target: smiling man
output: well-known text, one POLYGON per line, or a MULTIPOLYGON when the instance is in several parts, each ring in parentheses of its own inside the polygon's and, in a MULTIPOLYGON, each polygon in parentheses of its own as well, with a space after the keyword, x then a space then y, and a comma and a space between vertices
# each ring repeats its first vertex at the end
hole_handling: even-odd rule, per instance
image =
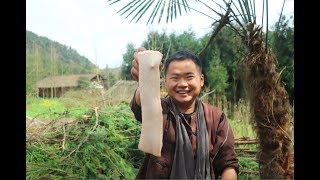
MULTIPOLYGON (((163 145, 161 151, 161 158, 146 152, 144 160, 136 178, 141 179, 215 179, 219 178, 229 180, 237 179, 237 175, 239 171, 238 159, 234 149, 234 138, 232 130, 224 113, 219 108, 200 101, 199 96, 201 89, 204 84, 204 76, 202 73, 202 65, 200 59, 192 53, 188 51, 177 51, 169 56, 166 60, 164 65, 165 75, 165 84, 169 96, 161 100, 161 104, 163 117, 163 145)), ((138 87, 130 104, 136 119, 141 122, 141 105, 139 88, 138 87)), ((132 64, 131 74, 135 80, 139 80, 139 60, 135 55, 132 64)), ((144 51, 144 48, 139 48, 138 51, 144 51)))

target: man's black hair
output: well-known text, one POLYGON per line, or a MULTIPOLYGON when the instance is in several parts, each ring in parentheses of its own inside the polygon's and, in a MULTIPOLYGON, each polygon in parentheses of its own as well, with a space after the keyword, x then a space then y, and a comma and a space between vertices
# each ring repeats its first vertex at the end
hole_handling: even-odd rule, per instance
POLYGON ((169 64, 173 61, 177 61, 181 60, 190 59, 195 63, 200 73, 202 73, 202 64, 198 56, 197 56, 189 51, 183 50, 179 50, 170 55, 166 60, 164 64, 164 66, 165 74, 166 74, 169 64))

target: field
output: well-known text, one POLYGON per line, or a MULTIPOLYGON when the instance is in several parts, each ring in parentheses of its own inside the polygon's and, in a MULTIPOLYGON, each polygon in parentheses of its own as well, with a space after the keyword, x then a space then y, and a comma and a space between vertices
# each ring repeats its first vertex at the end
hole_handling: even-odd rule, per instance
MULTIPOLYGON (((27 97, 26 108, 26 127, 27 132, 26 149, 27 179, 127 179, 134 179, 143 158, 143 153, 137 148, 140 134, 141 124, 136 121, 128 105, 128 98, 124 99, 117 97, 118 101, 114 100, 110 101, 106 100, 110 96, 110 92, 106 92, 99 90, 88 90, 84 91, 76 91, 67 93, 63 98, 45 99, 27 97)), ((249 113, 245 104, 237 106, 237 112, 234 119, 228 119, 233 130, 236 140, 236 150, 239 156, 240 166, 240 170, 239 179, 259 179, 258 170, 258 164, 255 158, 257 143, 255 139, 255 134, 252 130, 248 121, 249 113)), ((126 91, 131 90, 129 85, 126 90, 112 89, 119 95, 125 96, 121 91, 126 91)))

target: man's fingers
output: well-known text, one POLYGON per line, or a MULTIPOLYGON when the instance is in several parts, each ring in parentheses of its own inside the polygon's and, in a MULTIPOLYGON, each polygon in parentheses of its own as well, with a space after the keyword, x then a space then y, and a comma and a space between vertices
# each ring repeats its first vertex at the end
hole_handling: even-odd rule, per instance
POLYGON ((133 59, 132 62, 132 68, 136 68, 134 69, 139 70, 139 66, 138 61, 137 59, 133 59))
POLYGON ((135 52, 134 54, 134 58, 132 62, 132 65, 136 64, 134 63, 139 64, 137 54, 139 52, 135 52), (137 62, 134 62, 135 61, 137 62))
POLYGON ((143 47, 139 47, 135 53, 134 54, 134 58, 137 62, 138 65, 139 61, 138 63, 137 53, 140 52, 147 50, 143 47))
POLYGON ((131 74, 134 80, 135 79, 137 82, 138 80, 138 76, 139 78, 138 73, 139 73, 136 69, 132 67, 131 70, 131 74))
POLYGON ((147 50, 143 47, 139 47, 135 53, 134 52, 134 57, 132 61, 131 74, 133 78, 137 81, 138 81, 139 77, 139 61, 137 57, 137 53, 140 52, 147 50))
POLYGON ((146 49, 143 47, 139 47, 137 50, 137 52, 145 51, 146 49))

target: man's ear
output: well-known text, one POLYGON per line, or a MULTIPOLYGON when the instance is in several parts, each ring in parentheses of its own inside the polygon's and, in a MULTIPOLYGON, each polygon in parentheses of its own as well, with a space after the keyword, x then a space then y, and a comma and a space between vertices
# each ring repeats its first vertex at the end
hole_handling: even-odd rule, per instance
POLYGON ((201 87, 205 86, 204 85, 204 75, 202 73, 200 79, 201 77, 201 87))

